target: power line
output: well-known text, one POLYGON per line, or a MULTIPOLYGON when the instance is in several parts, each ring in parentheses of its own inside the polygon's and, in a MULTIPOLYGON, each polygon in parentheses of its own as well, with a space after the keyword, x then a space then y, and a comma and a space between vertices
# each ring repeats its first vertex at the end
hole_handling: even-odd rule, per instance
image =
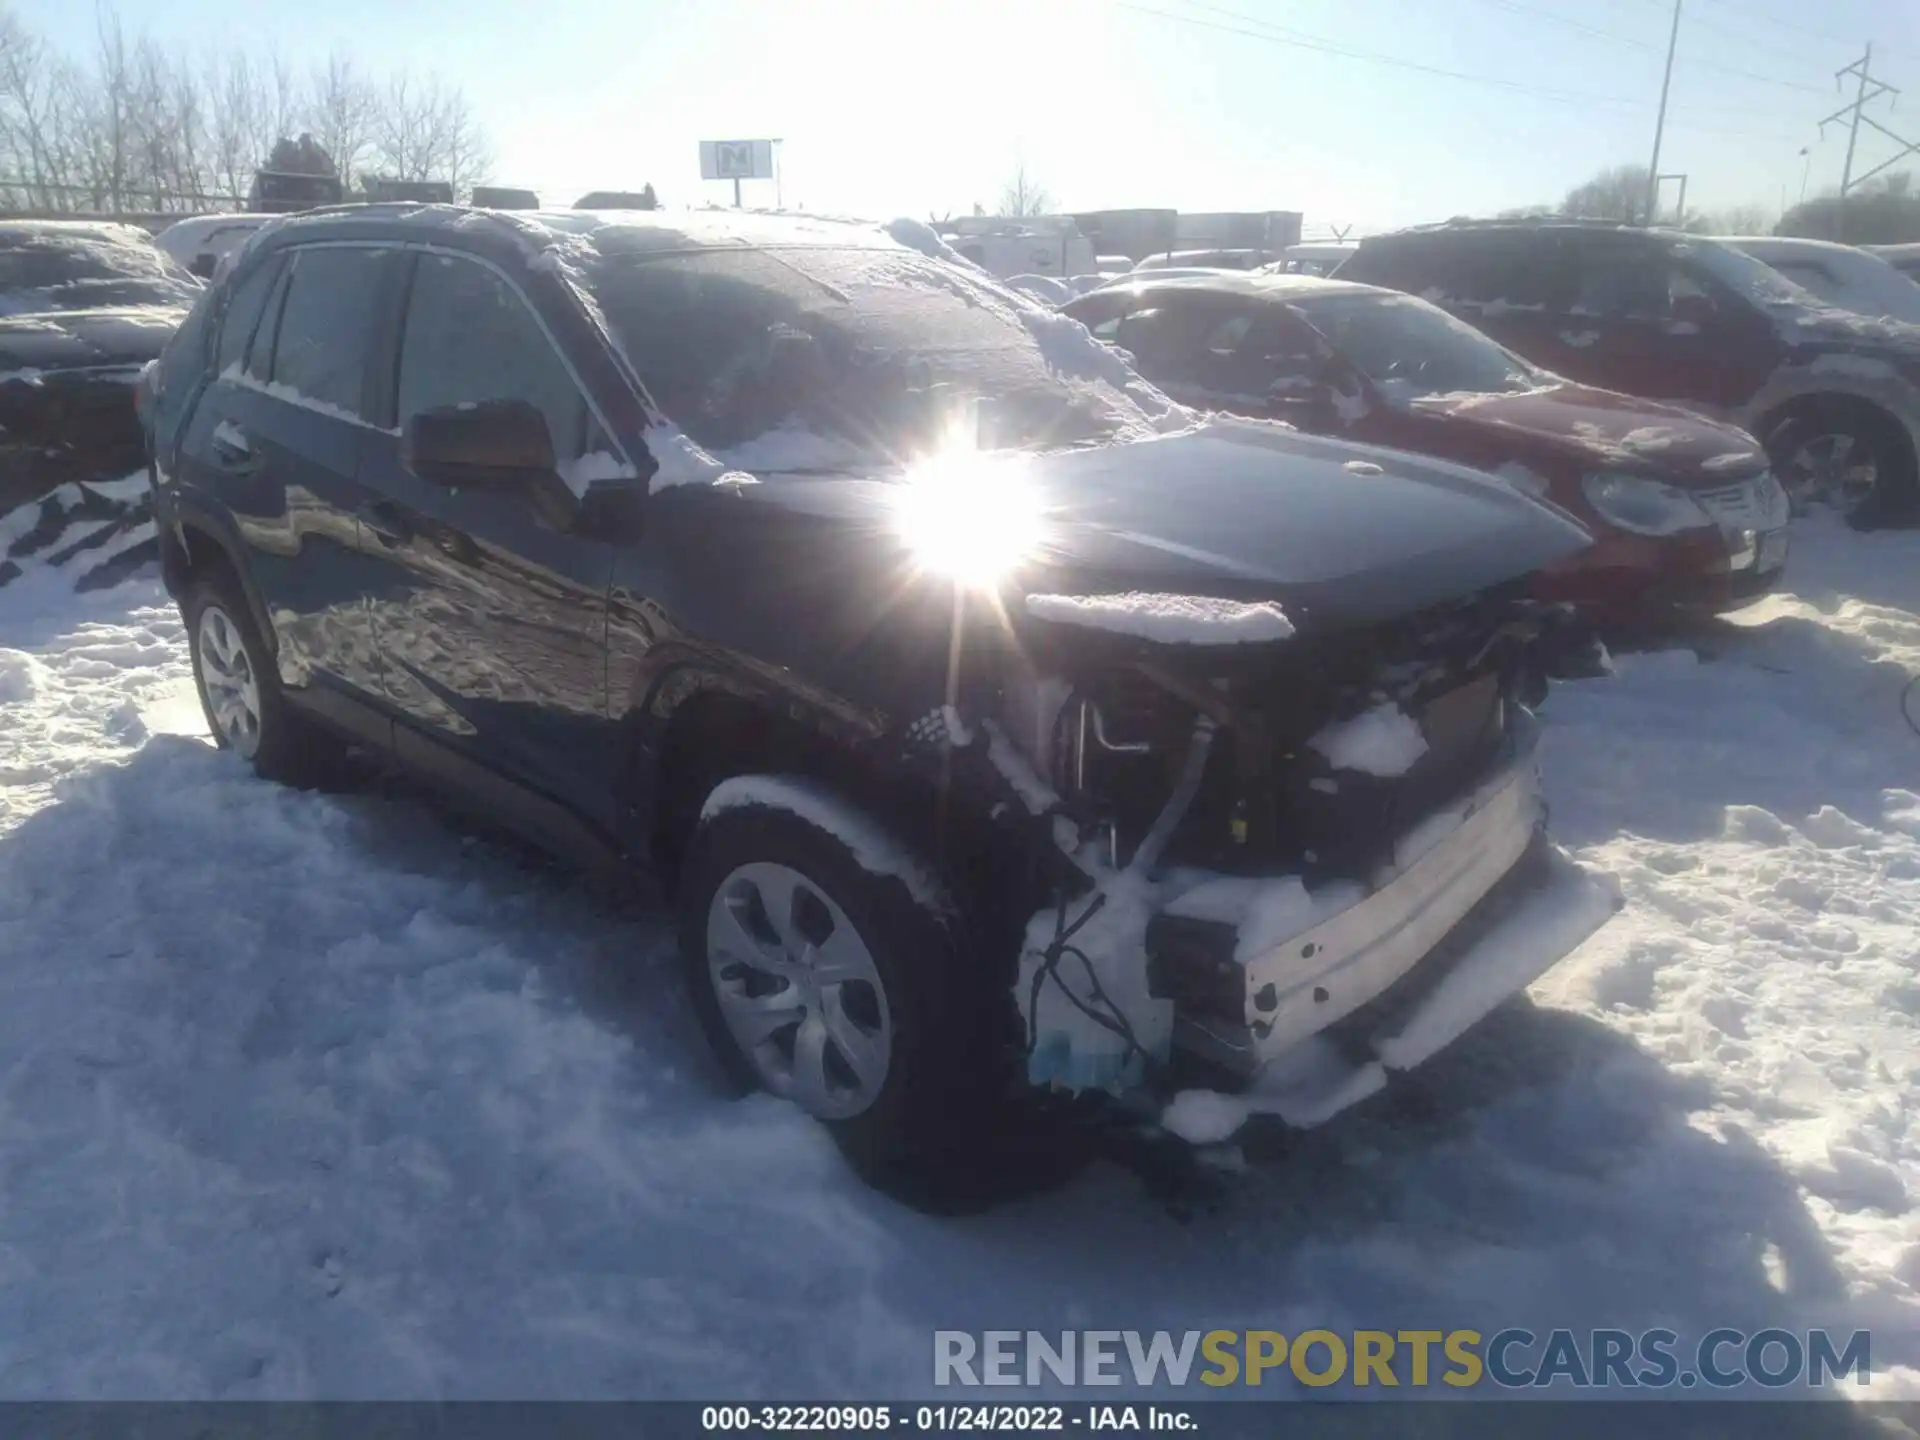
MULTIPOLYGON (((1750 9, 1731 0, 1701 0, 1705 4, 1739 15, 1742 19, 1773 25, 1783 30, 1834 43, 1852 45, 1860 43, 1859 38, 1841 36, 1835 33, 1798 24, 1758 9, 1750 9)), ((1920 54, 1916 51, 1904 50, 1899 47, 1885 46, 1881 48, 1907 54, 1920 54)))
MULTIPOLYGON (((1237 25, 1192 14, 1171 12, 1128 0, 1111 0, 1115 7, 1168 21, 1294 48, 1418 72, 1530 95, 1560 103, 1640 107, 1643 99, 1566 91, 1452 69, 1340 44, 1318 35, 1279 26, 1239 12, 1190 0, 1193 7, 1246 23, 1237 25)), ((1782 141, 1793 138, 1783 134, 1748 131, 1678 120, 1671 123, 1683 128, 1782 141)), ((1675 105, 1675 109, 1739 109, 1740 113, 1752 113, 1748 107, 1692 107, 1675 105)))
POLYGON ((1111 0, 1119 8, 1170 21, 1282 45, 1419 72, 1572 103, 1627 104, 1618 98, 1538 87, 1500 77, 1474 74, 1342 45, 1322 37, 1276 25, 1236 12, 1209 5, 1198 7, 1263 28, 1252 29, 1194 15, 1171 12, 1124 0, 1111 0))

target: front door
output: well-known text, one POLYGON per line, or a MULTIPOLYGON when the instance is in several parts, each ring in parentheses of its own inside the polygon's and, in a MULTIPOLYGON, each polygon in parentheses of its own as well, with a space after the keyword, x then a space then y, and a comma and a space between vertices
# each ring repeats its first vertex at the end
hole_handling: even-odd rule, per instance
MULTIPOLYGON (((467 784, 503 777, 524 793, 506 801, 547 838, 571 846, 553 806, 612 829, 617 751, 607 707, 606 605, 613 551, 605 538, 552 528, 518 495, 455 490, 422 478, 405 467, 398 433, 388 433, 369 448, 366 476, 372 494, 364 522, 386 554, 394 576, 374 610, 388 698, 400 718, 394 741, 403 758, 467 784)), ((396 431, 418 412, 500 399, 528 400, 546 415, 561 475, 579 478, 622 468, 577 379, 520 291, 495 269, 464 255, 425 251, 413 254, 388 403, 396 431)))

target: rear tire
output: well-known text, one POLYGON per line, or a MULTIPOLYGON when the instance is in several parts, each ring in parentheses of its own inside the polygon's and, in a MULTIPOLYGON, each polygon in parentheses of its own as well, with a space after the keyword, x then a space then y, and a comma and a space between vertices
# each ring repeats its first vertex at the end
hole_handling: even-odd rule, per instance
POLYGON ((1920 503, 1920 486, 1912 443, 1900 423, 1868 403, 1826 397, 1802 405, 1769 429, 1763 440, 1773 469, 1798 514, 1816 505, 1828 505, 1856 528, 1867 529, 1912 518, 1920 503))
POLYGON ((316 784, 332 776, 345 746, 287 704, 272 654, 259 633, 240 587, 229 575, 217 572, 191 580, 179 605, 187 631, 196 689, 216 744, 243 757, 263 779, 299 786, 316 784))
MULTIPOLYGON (((725 808, 700 821, 689 846, 679 888, 680 949, 695 1010, 720 1059, 742 1090, 767 1089, 791 1099, 823 1123, 851 1164, 869 1183, 922 1209, 970 1210, 993 1199, 980 1185, 1007 1108, 1007 1068, 1000 1024, 1012 1001, 965 952, 946 894, 866 867, 835 830, 777 805, 754 803, 725 808)), ((782 782, 806 791, 809 811, 838 810, 854 825, 877 831, 876 823, 820 788, 798 780, 782 782)))

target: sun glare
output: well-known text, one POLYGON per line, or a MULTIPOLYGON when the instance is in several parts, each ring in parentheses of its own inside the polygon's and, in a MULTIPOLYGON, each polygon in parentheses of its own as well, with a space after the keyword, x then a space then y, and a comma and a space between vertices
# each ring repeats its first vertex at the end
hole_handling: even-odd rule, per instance
POLYGON ((1034 551, 1040 539, 1040 512, 1037 494, 1021 458, 963 449, 938 454, 911 469, 897 494, 895 516, 898 531, 922 567, 970 586, 985 588, 1034 551))

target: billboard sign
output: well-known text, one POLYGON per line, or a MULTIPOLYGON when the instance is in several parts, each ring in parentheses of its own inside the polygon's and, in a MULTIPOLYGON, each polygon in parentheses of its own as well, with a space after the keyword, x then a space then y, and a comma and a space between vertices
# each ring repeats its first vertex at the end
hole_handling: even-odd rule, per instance
POLYGON ((774 178, 773 140, 746 140, 702 141, 700 147, 701 176, 705 180, 749 180, 774 178))

